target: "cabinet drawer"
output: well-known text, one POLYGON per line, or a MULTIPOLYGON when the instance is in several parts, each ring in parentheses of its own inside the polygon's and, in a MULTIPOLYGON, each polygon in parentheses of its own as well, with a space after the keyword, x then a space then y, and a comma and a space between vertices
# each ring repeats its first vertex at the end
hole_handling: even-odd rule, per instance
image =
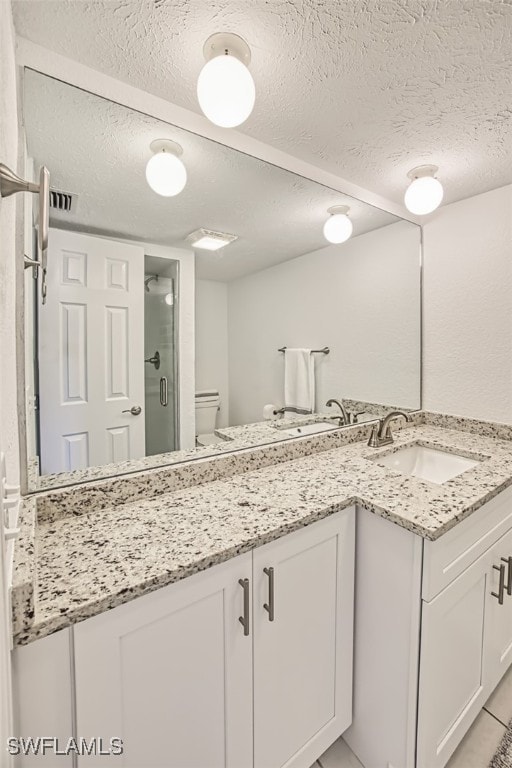
POLYGON ((424 554, 422 596, 425 601, 430 601, 477 559, 483 553, 512 527, 512 486, 501 493, 448 532, 438 540, 424 542, 424 554))

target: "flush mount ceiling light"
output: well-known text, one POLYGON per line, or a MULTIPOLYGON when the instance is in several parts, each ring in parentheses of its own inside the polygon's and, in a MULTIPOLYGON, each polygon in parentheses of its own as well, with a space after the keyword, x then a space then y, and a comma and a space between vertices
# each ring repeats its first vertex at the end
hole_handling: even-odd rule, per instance
POLYGON ((162 196, 169 197, 177 195, 184 189, 187 179, 186 169, 180 158, 183 151, 180 145, 167 139, 158 139, 150 143, 150 148, 154 154, 147 163, 146 170, 146 180, 153 191, 162 196))
POLYGON ((197 82, 197 94, 200 107, 207 118, 216 125, 223 127, 234 127, 243 123, 252 112, 255 101, 255 85, 251 74, 247 67, 251 58, 250 48, 242 38, 233 33, 218 33, 209 37, 204 44, 203 52, 207 62, 202 69, 197 82))
POLYGON ((187 241, 195 248, 215 251, 237 240, 239 236, 203 229, 198 229, 186 237, 187 241))
POLYGON ((351 237, 353 229, 352 223, 348 215, 350 208, 344 205, 334 206, 328 209, 329 217, 324 225, 323 232, 327 241, 334 244, 340 244, 346 241, 351 237))
POLYGON ((432 212, 439 207, 443 198, 443 188, 441 184, 435 176, 439 168, 431 164, 413 168, 407 175, 412 180, 405 193, 404 200, 406 207, 411 213, 419 215, 425 215, 432 212))

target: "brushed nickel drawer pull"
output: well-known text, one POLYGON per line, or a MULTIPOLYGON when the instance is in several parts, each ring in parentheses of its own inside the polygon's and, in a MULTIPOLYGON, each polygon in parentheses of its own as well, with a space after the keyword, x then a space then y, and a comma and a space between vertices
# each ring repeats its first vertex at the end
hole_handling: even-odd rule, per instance
POLYGON ((512 555, 507 558, 501 558, 503 563, 506 563, 508 567, 507 576, 507 582, 506 589, 508 596, 512 595, 512 555))
POLYGON ((275 604, 274 601, 274 567, 265 567, 263 570, 268 577, 269 585, 269 598, 268 603, 265 603, 263 607, 268 612, 269 616, 269 621, 272 622, 274 621, 274 608, 275 604))
POLYGON ((244 594, 243 597, 243 617, 239 617, 239 621, 242 625, 244 629, 244 636, 248 636, 250 629, 250 618, 249 613, 250 607, 249 603, 250 597, 249 593, 250 589, 249 579, 245 578, 246 579, 239 579, 238 582, 243 589, 244 594))
POLYGON ((492 596, 497 598, 500 605, 503 605, 504 600, 505 582, 505 565, 501 564, 500 566, 493 565, 493 569, 498 570, 500 574, 499 581, 499 589, 498 593, 492 592, 491 593, 492 596))

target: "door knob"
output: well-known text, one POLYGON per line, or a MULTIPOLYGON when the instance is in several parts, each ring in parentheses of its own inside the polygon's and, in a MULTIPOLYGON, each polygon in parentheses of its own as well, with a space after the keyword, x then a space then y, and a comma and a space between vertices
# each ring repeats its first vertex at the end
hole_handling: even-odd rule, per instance
POLYGON ((142 410, 141 406, 133 406, 132 408, 128 409, 122 411, 122 413, 130 413, 134 416, 137 416, 141 414, 142 410))

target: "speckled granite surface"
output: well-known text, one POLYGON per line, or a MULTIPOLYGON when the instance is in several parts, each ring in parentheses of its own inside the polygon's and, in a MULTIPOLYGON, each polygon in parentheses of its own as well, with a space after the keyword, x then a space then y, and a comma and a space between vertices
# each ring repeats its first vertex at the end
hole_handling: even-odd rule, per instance
POLYGON ((278 419, 231 427, 218 428, 215 432, 222 439, 217 443, 205 446, 200 446, 187 450, 169 452, 128 461, 88 468, 81 470, 38 476, 37 461, 32 461, 30 474, 31 488, 35 491, 43 491, 119 476, 124 476, 143 471, 177 465, 194 460, 209 459, 236 451, 293 439, 282 431, 288 427, 312 423, 329 419, 336 414, 337 408, 328 412, 303 415, 289 415, 278 419))
POLYGON ((425 538, 435 540, 512 483, 512 443, 459 430, 427 426, 416 426, 396 432, 393 450, 418 442, 481 459, 476 467, 440 486, 403 475, 369 460, 379 453, 389 453, 390 447, 374 450, 361 441, 257 470, 147 499, 143 498, 79 515, 70 514, 39 522, 36 540, 37 580, 34 623, 20 621, 15 643, 26 643, 233 557, 356 503, 425 538))
POLYGON ((19 513, 19 521, 20 533, 16 541, 15 550, 15 567, 13 571, 13 578, 11 596, 13 623, 13 634, 17 635, 30 626, 34 617, 34 595, 36 576, 35 538, 36 534, 36 498, 26 498, 21 503, 19 513))
POLYGON ((462 430, 477 435, 491 437, 504 440, 512 440, 512 425, 481 420, 467 418, 427 411, 422 411, 423 423, 430 425, 448 429, 462 430))
MULTIPOLYGON (((282 440, 266 445, 259 445, 239 451, 161 468, 121 477, 101 480, 85 485, 79 485, 39 494, 38 519, 50 520, 70 514, 76 515, 132 501, 138 498, 147 499, 163 493, 181 490, 185 488, 291 460, 313 453, 324 451, 350 443, 367 439, 371 428, 366 423, 295 439, 282 440)), ((418 412, 412 417, 415 423, 422 423, 422 414, 418 412)), ((403 423, 399 421, 394 429, 403 428, 403 423)))

